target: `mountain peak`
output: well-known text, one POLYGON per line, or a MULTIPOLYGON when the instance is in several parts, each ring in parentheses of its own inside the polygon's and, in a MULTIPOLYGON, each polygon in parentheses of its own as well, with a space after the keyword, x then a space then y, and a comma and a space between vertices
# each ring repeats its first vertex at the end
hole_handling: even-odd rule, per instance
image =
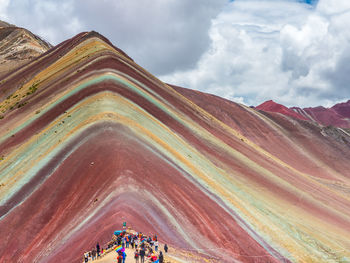
POLYGON ((284 115, 298 119, 304 120, 308 120, 305 117, 292 110, 281 104, 279 104, 277 103, 272 100, 268 100, 256 107, 256 109, 269 112, 275 112, 280 113, 284 115))
POLYGON ((346 101, 348 102, 339 103, 330 108, 326 108, 322 106, 312 107, 303 108, 295 107, 288 108, 281 104, 276 103, 272 100, 269 100, 256 107, 259 110, 270 112, 276 112, 295 118, 305 120, 313 121, 325 126, 333 125, 334 126, 344 128, 350 128, 350 100, 346 101))

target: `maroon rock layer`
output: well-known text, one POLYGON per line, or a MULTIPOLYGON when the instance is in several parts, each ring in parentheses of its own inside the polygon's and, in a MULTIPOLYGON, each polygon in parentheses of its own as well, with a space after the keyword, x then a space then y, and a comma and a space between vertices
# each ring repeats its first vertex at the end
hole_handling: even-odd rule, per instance
POLYGON ((312 107, 304 108, 294 107, 288 108, 282 105, 269 100, 263 103, 256 107, 256 109, 268 112, 274 112, 283 114, 283 115, 292 117, 297 119, 313 121, 323 126, 330 126, 330 125, 342 128, 350 128, 350 99, 348 102, 342 103, 337 104, 330 108, 326 108, 321 106, 317 107, 312 107))

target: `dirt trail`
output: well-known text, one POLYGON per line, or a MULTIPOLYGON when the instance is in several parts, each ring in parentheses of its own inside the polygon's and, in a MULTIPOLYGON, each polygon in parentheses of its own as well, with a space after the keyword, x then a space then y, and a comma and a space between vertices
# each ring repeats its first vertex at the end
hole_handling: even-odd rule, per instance
MULTIPOLYGON (((117 261, 117 253, 113 250, 111 251, 103 257, 102 258, 95 261, 92 262, 101 263, 116 263, 117 261)), ((125 262, 128 263, 133 263, 135 262, 134 255, 134 250, 132 249, 127 248, 125 251, 127 255, 125 262)))
MULTIPOLYGON (((217 261, 208 259, 205 255, 201 255, 193 251, 192 252, 185 250, 180 249, 169 246, 168 253, 165 253, 164 249, 164 244, 159 241, 159 251, 162 251, 164 258, 164 263, 190 263, 188 262, 197 263, 208 263, 219 262, 217 261)), ((104 253, 103 257, 93 261, 90 259, 89 263, 91 262, 96 263, 117 263, 117 254, 113 248, 104 253)), ((127 256, 125 262, 126 263, 135 263, 134 254, 135 250, 130 247, 126 248, 125 252, 127 256)), ((127 233, 136 234, 136 232, 130 228, 128 228, 127 233)), ((149 263, 151 262, 149 258, 145 257, 145 263, 149 263)))
MULTIPOLYGON (((112 250, 103 257, 100 259, 91 262, 97 263, 116 263, 117 261, 117 253, 113 250, 112 250)), ((134 254, 134 250, 130 248, 127 248, 125 251, 127 255, 125 263, 135 263, 134 254)), ((165 257, 165 262, 170 262, 170 257, 169 259, 166 255, 165 257)), ((171 259, 171 263, 177 263, 181 261, 176 261, 173 259, 171 259)), ((145 263, 148 262, 145 258, 145 263)), ((163 253, 164 255, 164 250, 163 253)), ((88 261, 90 262, 92 261, 88 261)))

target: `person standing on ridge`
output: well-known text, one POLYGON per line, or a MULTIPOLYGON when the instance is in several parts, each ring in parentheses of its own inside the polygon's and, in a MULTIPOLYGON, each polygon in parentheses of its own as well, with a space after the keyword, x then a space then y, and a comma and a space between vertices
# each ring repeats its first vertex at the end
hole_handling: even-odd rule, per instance
POLYGON ((168 247, 166 243, 164 246, 164 250, 167 254, 168 250, 168 247))
POLYGON ((118 253, 117 261, 118 263, 122 263, 123 257, 121 254, 122 253, 118 253))
POLYGON ((89 258, 89 256, 88 252, 85 252, 84 255, 84 262, 88 262, 89 258))
POLYGON ((134 253, 135 263, 139 263, 139 259, 140 255, 139 257, 139 251, 136 249, 134 253))
POLYGON ((131 237, 130 243, 132 248, 133 250, 134 248, 135 242, 134 237, 131 237))
POLYGON ((98 242, 97 241, 96 247, 97 253, 97 257, 100 257, 100 246, 98 242))
POLYGON ((126 241, 125 237, 123 237, 121 242, 123 243, 121 243, 123 248, 125 248, 125 245, 126 241))
POLYGON ((125 238, 126 248, 129 248, 129 236, 126 236, 125 238))
POLYGON ((95 248, 93 248, 92 251, 92 261, 95 260, 96 260, 96 256, 97 252, 95 248))
POLYGON ((159 263, 164 263, 164 257, 162 253, 162 251, 160 251, 159 258, 159 263))
POLYGON ((144 249, 141 249, 140 254, 141 259, 141 263, 144 263, 145 251, 144 249))
POLYGON ((158 246, 159 244, 157 240, 155 241, 154 242, 155 250, 157 253, 158 249, 158 246))

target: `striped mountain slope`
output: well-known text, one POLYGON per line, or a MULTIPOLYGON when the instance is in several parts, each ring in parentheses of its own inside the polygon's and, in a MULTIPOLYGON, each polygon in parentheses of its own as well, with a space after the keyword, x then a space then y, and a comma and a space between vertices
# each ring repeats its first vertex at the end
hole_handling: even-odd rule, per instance
POLYGON ((80 262, 83 252, 99 242, 104 243, 122 222, 127 221, 133 228, 148 233, 157 233, 161 241, 193 253, 200 253, 217 262, 350 262, 350 137, 347 131, 331 127, 324 128, 307 121, 255 110, 211 95, 165 84, 138 65, 122 51, 96 32, 85 32, 64 42, 4 78, 0 86, 0 237, 0 262, 80 262))

